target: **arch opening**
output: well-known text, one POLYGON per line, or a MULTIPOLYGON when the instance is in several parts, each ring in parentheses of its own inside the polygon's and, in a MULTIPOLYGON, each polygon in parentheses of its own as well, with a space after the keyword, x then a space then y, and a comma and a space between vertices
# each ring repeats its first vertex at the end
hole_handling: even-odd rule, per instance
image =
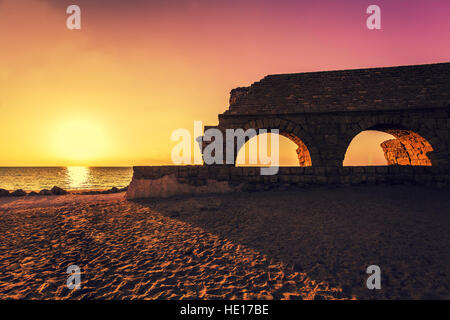
POLYGON ((379 127, 375 127, 361 132, 353 138, 346 151, 343 163, 344 166, 360 166, 383 165, 401 165, 424 166, 431 166, 432 164, 430 157, 433 151, 431 144, 424 138, 414 131, 399 128, 379 127))
POLYGON ((293 134, 280 132, 279 134, 268 132, 270 133, 261 133, 251 138, 246 140, 245 144, 241 146, 237 146, 238 149, 235 162, 235 166, 257 166, 266 165, 260 156, 261 148, 266 152, 268 156, 274 156, 271 152, 273 145, 274 141, 278 141, 278 166, 311 166, 312 164, 310 153, 307 147, 300 138, 293 134), (251 150, 252 142, 256 148, 256 154, 253 155, 253 160, 252 162, 251 150), (274 139, 273 136, 278 136, 278 139, 274 139), (261 144, 266 144, 265 147, 261 144))

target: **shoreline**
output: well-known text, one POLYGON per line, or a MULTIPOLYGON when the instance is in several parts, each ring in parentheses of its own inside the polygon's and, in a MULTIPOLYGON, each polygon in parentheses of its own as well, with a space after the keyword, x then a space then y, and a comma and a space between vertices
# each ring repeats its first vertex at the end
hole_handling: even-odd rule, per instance
POLYGON ((125 192, 128 190, 128 186, 119 188, 119 187, 106 188, 86 189, 63 189, 59 187, 55 186, 51 189, 33 190, 18 189, 12 190, 4 189, 0 188, 0 198, 19 197, 33 197, 40 196, 63 195, 69 194, 80 195, 108 194, 123 192, 125 192))

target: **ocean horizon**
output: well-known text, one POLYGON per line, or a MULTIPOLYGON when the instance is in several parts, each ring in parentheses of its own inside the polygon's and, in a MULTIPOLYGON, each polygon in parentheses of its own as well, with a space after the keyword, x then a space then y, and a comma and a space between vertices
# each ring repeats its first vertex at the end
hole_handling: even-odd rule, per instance
POLYGON ((51 189, 54 185, 67 190, 83 190, 108 189, 113 187, 122 188, 128 186, 131 180, 133 172, 132 167, 98 167, 76 166, 69 166, 65 167, 0 167, 0 189, 13 190, 22 189, 26 191, 38 191, 44 189, 51 189))

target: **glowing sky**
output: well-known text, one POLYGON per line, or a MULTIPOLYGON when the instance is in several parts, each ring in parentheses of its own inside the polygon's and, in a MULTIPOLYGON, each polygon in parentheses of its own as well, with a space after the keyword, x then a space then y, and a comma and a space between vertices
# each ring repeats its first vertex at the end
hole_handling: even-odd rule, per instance
POLYGON ((230 90, 235 87, 246 86, 268 74, 443 62, 450 61, 450 1, 324 1, 168 0, 151 1, 49 0, 0 0, 0 166, 47 165, 143 165, 170 163, 170 152, 175 143, 170 141, 171 132, 179 127, 193 130, 194 119, 213 125, 217 123, 217 114, 227 109, 230 90), (366 9, 371 3, 381 6, 382 30, 371 31, 366 28, 366 9), (82 30, 66 29, 66 9, 69 4, 78 4, 82 11, 82 30))

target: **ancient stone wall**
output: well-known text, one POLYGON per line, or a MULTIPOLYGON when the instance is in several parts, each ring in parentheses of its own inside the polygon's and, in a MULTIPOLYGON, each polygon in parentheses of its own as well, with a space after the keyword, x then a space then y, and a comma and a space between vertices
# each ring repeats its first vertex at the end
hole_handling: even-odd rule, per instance
MULTIPOLYGON (((147 197, 164 197, 183 194, 216 193, 250 190, 262 190, 274 187, 305 187, 313 185, 328 185, 345 186, 361 184, 391 184, 402 183, 432 186, 444 186, 449 184, 450 150, 449 134, 450 128, 449 114, 450 110, 450 63, 424 65, 277 75, 270 75, 248 87, 242 87, 231 90, 229 109, 218 116, 218 125, 204 127, 218 129, 225 135, 226 129, 245 129, 266 130, 277 129, 279 133, 296 143, 300 167, 281 167, 277 175, 262 176, 259 168, 237 167, 231 165, 148 167, 134 167, 134 176, 127 194, 128 199, 147 197), (382 146, 390 166, 370 167, 343 167, 343 161, 348 147, 353 138, 364 130, 379 130, 393 135, 397 139, 384 142, 382 146)), ((234 160, 243 144, 237 142, 233 149, 234 160)), ((203 149, 211 142, 198 141, 203 149)), ((224 147, 223 153, 225 158, 227 151, 224 147)))
POLYGON ((127 198, 132 199, 154 197, 164 197, 213 193, 226 193, 230 192, 268 190, 274 188, 300 188, 323 185, 334 186, 346 186, 370 184, 413 184, 437 187, 449 186, 450 180, 450 172, 435 167, 417 166, 386 166, 329 168, 319 167, 280 167, 277 175, 265 176, 261 175, 259 167, 203 166, 153 166, 151 167, 134 167, 133 179, 127 191, 127 198))
POLYGON ((450 90, 449 76, 450 72, 450 63, 362 69, 273 75, 269 75, 248 87, 237 88, 231 91, 230 108, 223 114, 236 115, 264 115, 302 113, 360 111, 373 111, 432 108, 444 108, 448 106, 450 90))
POLYGON ((279 129, 280 133, 293 141, 305 151, 309 150, 310 160, 300 159, 300 163, 309 163, 313 166, 338 167, 342 165, 348 145, 355 136, 365 130, 378 130, 392 134, 404 144, 413 165, 428 165, 445 166, 449 165, 450 146, 449 140, 450 122, 449 118, 450 108, 450 63, 382 68, 275 75, 270 75, 248 87, 235 88, 231 91, 230 106, 224 113, 219 115, 219 124, 215 127, 224 132, 229 128, 279 129))
POLYGON ((448 165, 450 152, 449 135, 450 126, 449 115, 449 109, 435 108, 437 109, 422 109, 376 112, 378 111, 356 112, 328 113, 294 114, 282 115, 219 115, 219 125, 215 127, 225 133, 226 128, 261 129, 278 129, 280 133, 300 145, 299 141, 304 144, 309 152, 312 166, 342 166, 348 146, 354 137, 364 130, 377 130, 392 134, 398 133, 396 137, 402 139, 410 148, 411 153, 415 155, 417 160, 413 165, 448 165), (408 131, 410 135, 399 135, 403 131, 408 131), (416 146, 420 148, 415 151, 416 146))

